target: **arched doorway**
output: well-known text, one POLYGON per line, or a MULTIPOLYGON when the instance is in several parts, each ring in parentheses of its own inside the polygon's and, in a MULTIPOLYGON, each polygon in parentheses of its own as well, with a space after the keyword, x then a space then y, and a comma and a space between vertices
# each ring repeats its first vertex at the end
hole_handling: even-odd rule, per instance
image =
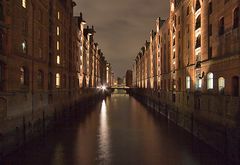
POLYGON ((232 95, 236 97, 239 96, 239 77, 238 76, 234 76, 232 79, 232 95))

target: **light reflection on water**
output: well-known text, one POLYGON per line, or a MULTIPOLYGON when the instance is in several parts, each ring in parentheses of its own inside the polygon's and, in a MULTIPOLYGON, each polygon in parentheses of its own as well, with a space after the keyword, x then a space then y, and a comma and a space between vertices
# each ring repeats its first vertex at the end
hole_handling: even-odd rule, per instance
POLYGON ((110 145, 109 130, 108 123, 107 110, 106 101, 104 100, 103 99, 102 103, 100 115, 100 119, 99 134, 99 161, 103 163, 110 163, 111 158, 110 151, 110 145))
POLYGON ((126 95, 124 91, 117 90, 110 97, 88 110, 87 114, 81 114, 79 119, 68 121, 70 122, 60 126, 55 131, 48 135, 44 141, 37 140, 28 147, 6 158, 5 165, 11 164, 24 165, 28 164, 41 165, 96 165, 108 164, 119 165, 123 165, 127 164, 134 165, 150 165, 154 164, 167 165, 225 165, 221 155, 217 153, 212 149, 202 143, 186 132, 159 115, 152 113, 138 101, 130 96, 126 95))

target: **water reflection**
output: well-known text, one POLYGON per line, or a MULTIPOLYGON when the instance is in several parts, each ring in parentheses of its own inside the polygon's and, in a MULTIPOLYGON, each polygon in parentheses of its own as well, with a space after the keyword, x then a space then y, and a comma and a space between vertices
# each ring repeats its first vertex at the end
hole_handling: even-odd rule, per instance
POLYGON ((114 95, 119 94, 117 95, 127 96, 127 94, 126 90, 122 89, 114 89, 113 93, 114 95))
POLYGON ((91 109, 86 109, 90 112, 78 119, 74 120, 59 127, 53 132, 42 142, 37 139, 36 143, 31 143, 28 147, 8 157, 2 164, 7 165, 15 164, 20 165, 32 164, 37 165, 59 165, 63 164, 70 165, 84 165, 105 164, 122 165, 129 164, 133 165, 137 164, 146 165, 158 164, 165 165, 225 165, 221 155, 193 137, 184 130, 169 122, 163 117, 148 110, 135 99, 127 95, 117 93, 99 103, 91 109))
POLYGON ((99 134, 99 161, 102 163, 110 163, 110 156, 111 158, 110 151, 110 147, 109 130, 108 121, 107 110, 106 101, 104 100, 103 99, 102 103, 100 115, 100 119, 99 134))

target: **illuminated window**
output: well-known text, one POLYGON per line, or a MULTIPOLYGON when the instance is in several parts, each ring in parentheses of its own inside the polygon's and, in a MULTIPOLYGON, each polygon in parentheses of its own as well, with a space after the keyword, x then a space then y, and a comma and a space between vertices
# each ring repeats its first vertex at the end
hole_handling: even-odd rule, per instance
POLYGON ((58 25, 57 27, 57 36, 61 35, 60 34, 60 29, 58 25))
POLYGON ((196 85, 199 90, 202 86, 202 79, 198 78, 197 77, 196 85))
POLYGON ((23 85, 27 85, 28 83, 28 73, 26 68, 25 67, 21 67, 20 70, 20 84, 23 85))
POLYGON ((56 47, 57 45, 57 50, 61 49, 60 48, 60 44, 58 40, 57 43, 56 47))
POLYGON ((21 47, 22 45, 22 51, 24 54, 27 53, 27 42, 25 41, 23 41, 21 47))
POLYGON ((27 7, 27 0, 22 0, 22 7, 25 8, 27 7))
POLYGON ((60 56, 58 54, 57 59, 57 64, 60 64, 60 56))
POLYGON ((207 89, 213 89, 213 84, 214 80, 213 79, 214 75, 213 77, 213 72, 212 74, 211 72, 207 74, 207 89))
POLYGON ((38 88, 43 88, 44 84, 44 75, 43 71, 39 70, 38 69, 37 80, 38 88))
POLYGON ((190 76, 187 76, 186 79, 186 89, 190 89, 191 83, 191 81, 190 76))
POLYGON ((60 74, 58 72, 56 75, 56 88, 60 88, 60 74))
POLYGON ((60 20, 60 12, 58 10, 57 15, 58 20, 60 20))
POLYGON ((202 79, 201 72, 198 68, 196 71, 196 80, 195 78, 196 82, 195 84, 196 88, 197 89, 201 89, 202 87, 202 79))
POLYGON ((224 93, 225 85, 225 79, 222 77, 221 76, 218 80, 218 89, 220 93, 224 93))

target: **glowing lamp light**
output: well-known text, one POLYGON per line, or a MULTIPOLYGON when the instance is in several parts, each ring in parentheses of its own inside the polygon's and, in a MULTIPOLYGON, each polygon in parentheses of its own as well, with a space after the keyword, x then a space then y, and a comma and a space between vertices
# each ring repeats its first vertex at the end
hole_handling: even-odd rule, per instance
POLYGON ((171 11, 174 11, 174 3, 172 1, 171 6, 171 11))
POLYGON ((106 86, 104 84, 102 87, 102 90, 106 90, 106 86))

